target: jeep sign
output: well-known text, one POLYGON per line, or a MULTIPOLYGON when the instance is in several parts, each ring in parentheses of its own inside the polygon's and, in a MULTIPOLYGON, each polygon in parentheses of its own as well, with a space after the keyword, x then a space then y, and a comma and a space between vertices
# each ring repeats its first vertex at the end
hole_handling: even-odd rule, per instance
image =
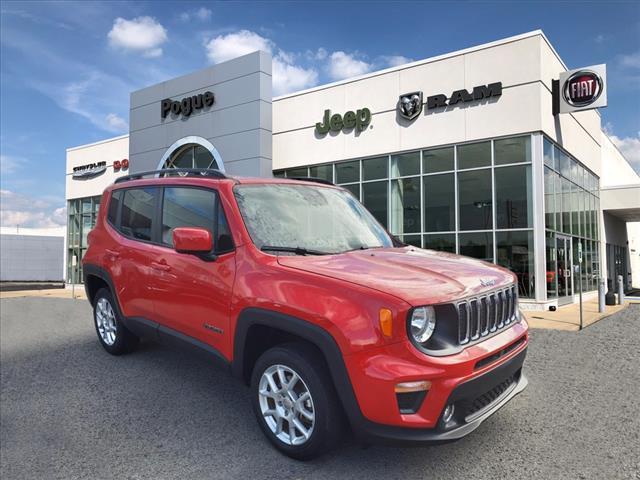
POLYGON ((565 113, 607 106, 606 89, 606 65, 597 65, 570 71, 560 74, 558 98, 559 102, 559 113, 565 113))
POLYGON ((371 111, 367 108, 363 108, 356 111, 347 111, 344 115, 336 114, 331 115, 330 109, 325 110, 324 113, 323 120, 316 123, 315 128, 316 132, 321 135, 324 135, 330 131, 337 132, 344 130, 352 130, 354 129, 359 132, 367 128, 371 120, 371 111))

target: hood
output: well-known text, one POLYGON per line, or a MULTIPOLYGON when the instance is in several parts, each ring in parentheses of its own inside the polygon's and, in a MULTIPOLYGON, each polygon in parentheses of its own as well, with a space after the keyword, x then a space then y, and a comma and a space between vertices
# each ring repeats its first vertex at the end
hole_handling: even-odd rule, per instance
POLYGON ((441 252, 404 247, 406 248, 380 248, 349 252, 343 254, 322 256, 279 256, 278 261, 280 265, 349 282, 385 292, 403 300, 414 306, 447 302, 495 289, 514 282, 514 275, 504 268, 467 257, 441 252))

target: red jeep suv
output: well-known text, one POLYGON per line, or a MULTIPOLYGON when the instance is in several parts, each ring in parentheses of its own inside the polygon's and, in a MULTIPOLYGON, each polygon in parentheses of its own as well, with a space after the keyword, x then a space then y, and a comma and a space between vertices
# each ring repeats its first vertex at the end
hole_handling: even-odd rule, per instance
POLYGON ((347 423, 358 439, 396 443, 445 442, 465 436, 527 386, 522 370, 528 342, 528 326, 519 311, 516 277, 506 269, 474 259, 406 246, 390 235, 347 190, 313 179, 231 178, 218 171, 173 169, 126 176, 105 190, 95 229, 89 233, 89 246, 82 263, 87 298, 92 303, 98 340, 109 353, 117 355, 133 350, 141 337, 191 347, 220 361, 248 385, 259 427, 277 448, 293 458, 310 459, 335 445, 347 423))

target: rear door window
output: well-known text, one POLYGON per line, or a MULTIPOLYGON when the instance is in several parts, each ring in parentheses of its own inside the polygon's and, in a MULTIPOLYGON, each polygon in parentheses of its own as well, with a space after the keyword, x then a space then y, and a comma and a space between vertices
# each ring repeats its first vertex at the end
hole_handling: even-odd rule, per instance
POLYGON ((121 215, 120 230, 124 235, 138 240, 151 241, 152 237, 154 217, 158 192, 158 188, 149 187, 147 188, 131 189, 125 190, 123 197, 121 215))

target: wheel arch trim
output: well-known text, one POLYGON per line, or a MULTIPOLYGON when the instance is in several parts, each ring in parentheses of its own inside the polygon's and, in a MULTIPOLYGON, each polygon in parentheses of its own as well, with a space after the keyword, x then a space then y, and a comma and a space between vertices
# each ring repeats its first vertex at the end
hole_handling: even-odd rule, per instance
POLYGON ((323 328, 296 317, 265 309, 249 307, 242 311, 238 317, 234 336, 233 359, 231 366, 232 373, 236 378, 244 379, 245 366, 244 361, 249 331, 252 327, 257 325, 276 329, 299 337, 313 344, 320 350, 329 368, 329 373, 341 403, 350 422, 354 427, 365 420, 359 406, 343 359, 343 355, 333 336, 323 328))

